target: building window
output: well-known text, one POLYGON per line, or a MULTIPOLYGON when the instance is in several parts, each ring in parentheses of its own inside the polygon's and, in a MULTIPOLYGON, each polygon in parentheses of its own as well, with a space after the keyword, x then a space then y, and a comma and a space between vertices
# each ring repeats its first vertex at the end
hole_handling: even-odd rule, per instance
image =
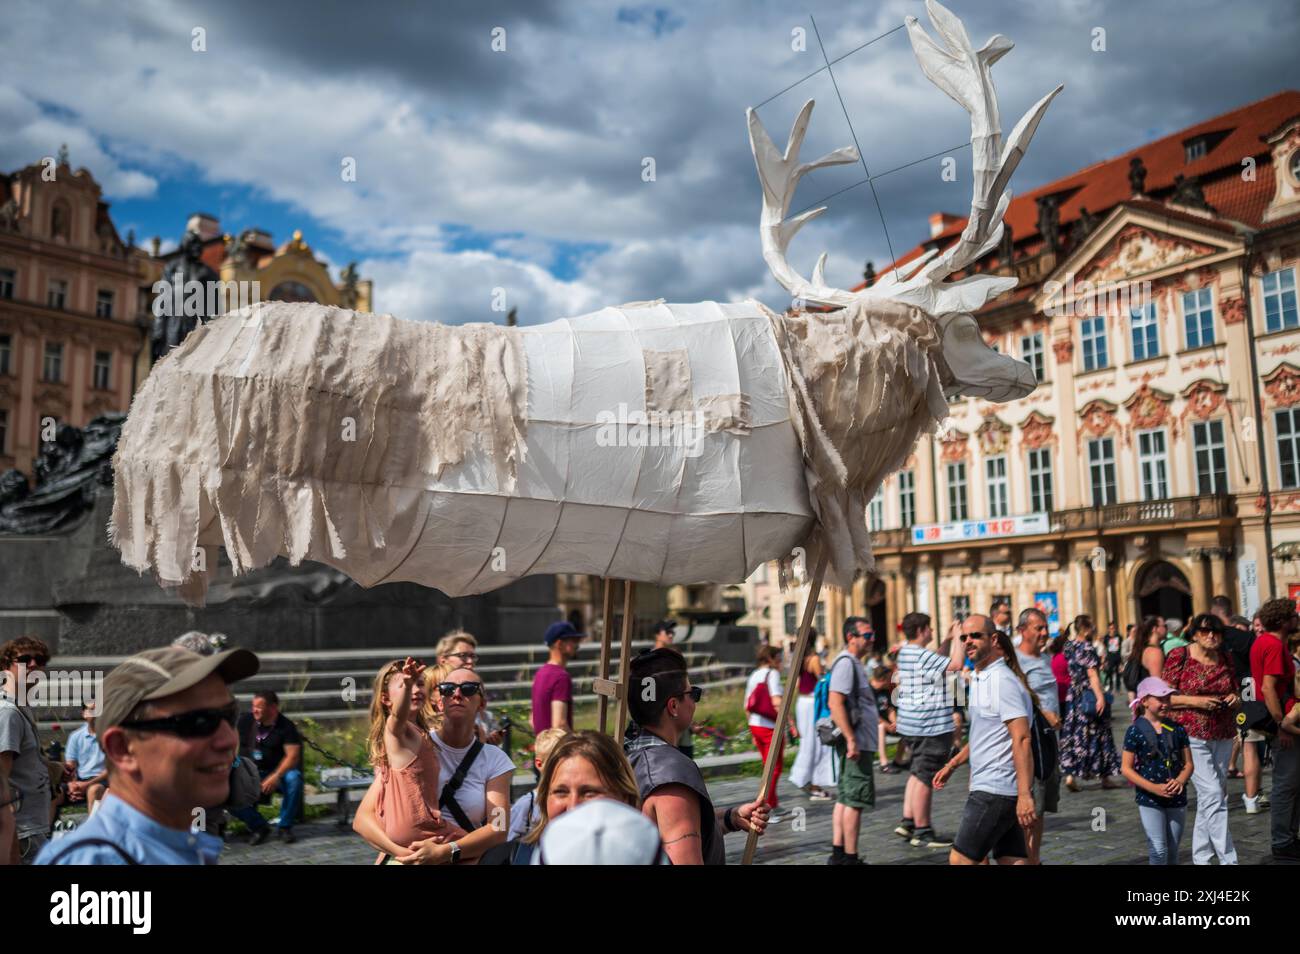
POLYGON ((7 409, 0 409, 0 455, 7 454, 8 443, 7 438, 9 422, 9 413, 7 409))
POLYGON ((1278 443, 1281 487, 1285 489, 1293 489, 1300 488, 1300 408, 1290 408, 1276 412, 1275 419, 1278 443))
POLYGON ((1030 491, 1030 510, 1034 513, 1047 513, 1053 509, 1053 480, 1050 449, 1040 448, 1028 451, 1028 464, 1030 491))
POLYGON ((959 595, 951 597, 952 614, 954 619, 964 619, 970 615, 971 611, 970 599, 969 595, 959 595))
POLYGON ((1220 494, 1229 491, 1226 476, 1226 457, 1223 422, 1220 420, 1193 423, 1192 432, 1195 463, 1199 494, 1204 495, 1220 494))
POLYGON ((12 351, 12 339, 9 334, 0 335, 0 375, 7 375, 11 374, 12 351))
POLYGON ((97 293, 95 317, 104 318, 113 318, 114 293, 110 290, 99 289, 97 293))
POLYGON ((111 390, 112 354, 107 351, 95 351, 93 374, 93 388, 101 390, 111 390))
POLYGON ((52 279, 48 283, 47 298, 47 306, 54 309, 64 309, 66 305, 67 291, 67 282, 62 280, 52 279))
POLYGON ((1035 380, 1041 383, 1044 379, 1045 363, 1044 359, 1043 336, 1041 332, 1030 335, 1022 336, 1020 340, 1020 349, 1021 359, 1027 363, 1033 370, 1035 380))
POLYGON ((884 508, 883 483, 871 500, 869 506, 869 530, 874 531, 878 531, 883 529, 884 519, 884 508))
POLYGON ((1132 361, 1139 361, 1155 357, 1159 354, 1159 347, 1157 317, 1157 308, 1155 302, 1147 302, 1141 307, 1130 312, 1132 344, 1132 361))
POLYGON ((44 350, 43 374, 42 379, 46 382, 62 382, 63 344, 46 343, 44 350))
POLYGON ((948 463, 946 469, 948 500, 948 516, 950 521, 959 521, 968 519, 966 467, 965 463, 948 463))
POLYGON ((1199 290, 1184 293, 1182 299, 1186 333, 1186 342, 1189 349, 1214 344, 1214 335, 1213 312, 1210 289, 1204 288, 1199 290))
POLYGON ((1007 459, 1004 455, 990 458, 985 461, 986 479, 988 495, 988 517, 1006 517, 1009 512, 1007 470, 1006 472, 1007 459))
POLYGON ((1198 138, 1185 144, 1185 162, 1190 163, 1200 158, 1204 157, 1207 153, 1207 140, 1204 138, 1198 138))
POLYGON ((795 603, 785 603, 783 609, 784 628, 787 635, 793 635, 797 634, 796 607, 795 603))
POLYGON ((1165 434, 1164 430, 1138 432, 1138 447, 1142 500, 1154 500, 1168 498, 1168 483, 1165 434))
POLYGON ((899 493, 901 526, 905 528, 912 526, 916 521, 916 512, 914 478, 914 473, 911 469, 899 472, 899 493))
POLYGON ((1117 498, 1116 489, 1116 477, 1113 438, 1105 437, 1088 441, 1089 465, 1093 506, 1114 504, 1117 498))
POLYGON ((1297 313, 1297 303, 1295 283, 1295 272, 1293 268, 1288 268, 1266 274, 1261 281, 1264 300, 1267 332, 1271 332, 1297 327, 1300 323, 1300 317, 1297 313))
MULTIPOLYGON (((819 635, 827 633, 825 602, 819 601, 814 614, 814 625, 819 635)), ((792 634, 798 631, 791 629, 792 634)))
POLYGON ((1081 333, 1083 364, 1084 372, 1106 367, 1109 365, 1108 356, 1105 323, 1105 317, 1098 316, 1084 319, 1081 324, 1081 333))
POLYGON ((13 299, 15 294, 16 278, 16 272, 12 269, 0 269, 0 298, 5 299, 13 299))

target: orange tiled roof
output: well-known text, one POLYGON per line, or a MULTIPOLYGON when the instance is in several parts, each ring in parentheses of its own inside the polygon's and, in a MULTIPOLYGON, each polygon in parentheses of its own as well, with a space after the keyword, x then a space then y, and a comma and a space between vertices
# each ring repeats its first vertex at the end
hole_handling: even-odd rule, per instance
MULTIPOLYGON (((1117 205, 1124 203, 1233 232, 1229 219, 1258 229, 1274 190, 1270 148, 1263 138, 1300 114, 1300 91, 1286 90, 1176 132, 1112 158, 1096 163, 1013 198, 1005 218, 1017 245, 1017 257, 1035 252, 1043 244, 1037 225, 1038 215, 1037 198, 1060 193, 1060 233, 1067 236, 1084 207, 1100 221, 1117 205), (1133 198, 1128 176, 1131 158, 1140 157, 1146 168, 1145 190, 1148 196, 1166 196, 1172 189, 1176 175, 1199 178, 1206 201, 1215 209, 1217 220, 1188 215, 1150 198, 1133 198), (1185 141, 1207 134, 1220 134, 1223 138, 1211 146, 1206 155, 1189 163, 1185 161, 1185 141), (1242 158, 1253 156, 1258 161, 1254 181, 1244 181, 1240 174, 1242 158)), ((967 220, 964 216, 899 259, 900 263, 912 259, 931 246, 947 247, 965 227, 967 220)))

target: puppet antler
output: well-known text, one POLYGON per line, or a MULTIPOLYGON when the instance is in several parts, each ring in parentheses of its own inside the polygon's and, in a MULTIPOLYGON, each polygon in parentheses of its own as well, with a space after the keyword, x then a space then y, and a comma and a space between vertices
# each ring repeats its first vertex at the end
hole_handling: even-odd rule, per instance
POLYGON ((933 315, 974 312, 991 298, 1016 286, 1014 276, 972 276, 949 284, 942 279, 972 264, 998 244, 1003 233, 1003 217, 1012 197, 1007 185, 1051 101, 1064 88, 1059 85, 1036 103, 1018 122, 1004 146, 996 94, 990 67, 1014 47, 1011 41, 1001 34, 993 35, 980 50, 975 50, 960 19, 934 0, 927 0, 926 9, 933 24, 945 44, 945 49, 933 42, 914 17, 908 16, 905 21, 917 60, 928 78, 970 113, 974 185, 970 216, 958 242, 907 279, 888 289, 889 298, 914 304, 933 315))
POLYGON ((763 256, 774 276, 795 298, 830 307, 845 307, 855 300, 855 293, 826 286, 823 273, 827 254, 821 254, 810 281, 801 277, 787 261, 786 254, 790 241, 802 226, 827 210, 825 206, 809 210, 787 221, 786 216, 799 181, 806 173, 821 167, 857 162, 860 156, 855 146, 842 147, 811 163, 798 164, 798 156, 815 102, 809 99, 803 106, 794 122, 784 154, 779 152, 752 108, 747 111, 751 145, 763 191, 763 204, 760 228, 763 256))
POLYGON ((798 299, 841 308, 860 298, 885 298, 916 306, 933 316, 975 311, 993 297, 1015 286, 1016 278, 979 275, 948 283, 942 280, 974 262, 1001 241, 1003 216, 1011 198, 1007 185, 1052 98, 1063 89, 1060 85, 1026 112, 1003 147, 997 102, 990 67, 1014 47, 1010 40, 998 33, 976 52, 960 20, 935 0, 927 0, 927 11, 947 49, 933 42, 912 16, 905 19, 916 56, 925 75, 971 114, 974 186, 970 218, 958 242, 940 256, 930 253, 904 267, 907 278, 893 269, 860 295, 826 286, 823 274, 825 253, 819 259, 810 282, 798 274, 786 260, 788 244, 801 226, 826 211, 824 206, 785 220, 798 181, 812 169, 859 161, 855 147, 843 147, 811 163, 796 164, 814 102, 806 102, 795 120, 784 156, 777 150, 752 108, 747 113, 752 147, 763 189, 761 235, 764 258, 777 280, 798 299))

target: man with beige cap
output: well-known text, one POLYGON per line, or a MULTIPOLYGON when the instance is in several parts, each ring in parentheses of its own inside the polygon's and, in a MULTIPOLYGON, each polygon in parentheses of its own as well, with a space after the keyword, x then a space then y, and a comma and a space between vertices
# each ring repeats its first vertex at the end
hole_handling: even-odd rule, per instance
POLYGON ((145 651, 123 661, 106 676, 97 721, 100 743, 108 763, 110 788, 94 815, 74 832, 45 846, 36 860, 38 864, 216 864, 221 848, 221 839, 206 833, 206 806, 223 804, 228 798, 230 773, 237 751, 236 704, 228 685, 257 673, 259 659, 248 650, 234 649, 204 657, 176 646, 145 651))

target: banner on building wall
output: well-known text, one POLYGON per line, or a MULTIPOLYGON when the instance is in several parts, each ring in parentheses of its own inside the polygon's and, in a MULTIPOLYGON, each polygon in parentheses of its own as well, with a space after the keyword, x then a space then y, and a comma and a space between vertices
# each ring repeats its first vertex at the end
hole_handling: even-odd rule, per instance
POLYGON ((982 540, 1016 536, 1047 533, 1050 528, 1048 514, 1032 514, 1020 516, 985 520, 960 521, 947 523, 916 525, 912 527, 912 544, 955 542, 966 540, 982 540))
POLYGON ((1048 622, 1049 634, 1054 638, 1060 634, 1060 624, 1058 595, 1056 591, 1036 592, 1034 596, 1034 607, 1044 614, 1048 622))
POLYGON ((1249 618, 1259 609, 1259 592, 1257 562, 1253 559, 1240 559, 1238 563, 1238 577, 1239 581, 1241 614, 1249 618))
POLYGON ((1288 584, 1288 597, 1293 600, 1300 602, 1300 584, 1288 584))

